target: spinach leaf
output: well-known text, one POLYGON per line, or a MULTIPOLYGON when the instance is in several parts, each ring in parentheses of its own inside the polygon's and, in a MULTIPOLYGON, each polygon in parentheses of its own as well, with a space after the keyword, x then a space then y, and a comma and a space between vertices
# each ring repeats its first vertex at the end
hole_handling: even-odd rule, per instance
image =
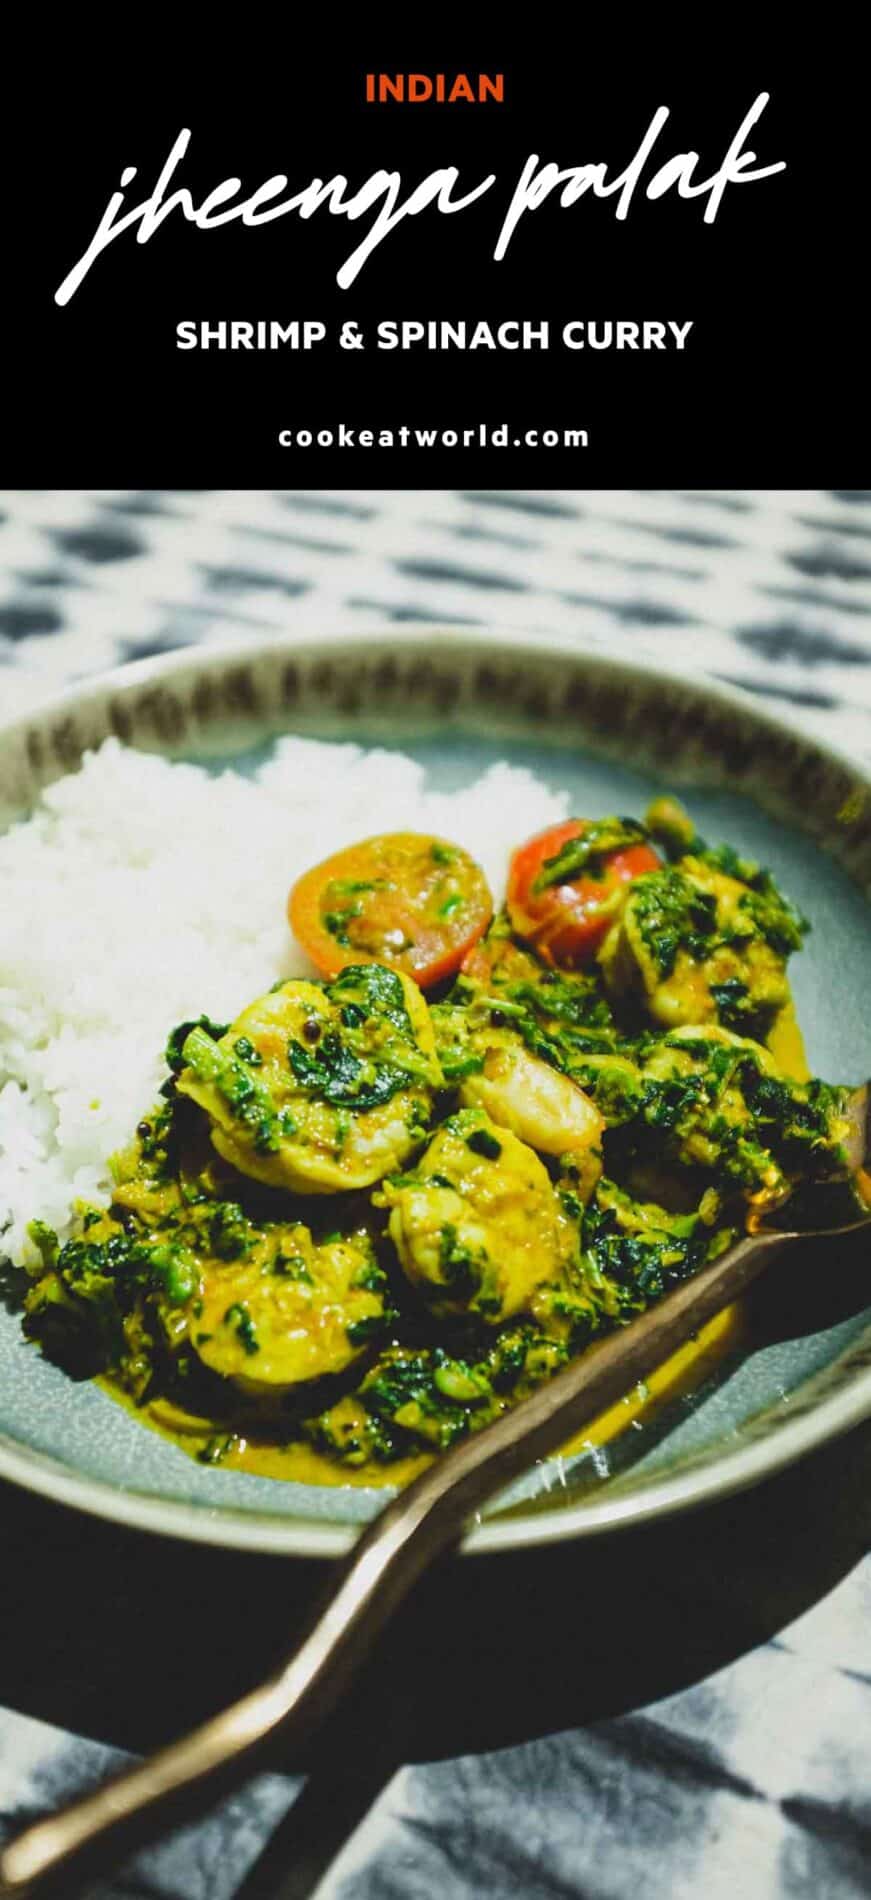
POLYGON ((567 840, 554 857, 546 860, 531 887, 534 895, 555 885, 573 882, 582 872, 595 878, 602 875, 603 861, 615 851, 647 841, 648 833, 645 826, 632 818, 608 817, 587 825, 582 833, 567 840))

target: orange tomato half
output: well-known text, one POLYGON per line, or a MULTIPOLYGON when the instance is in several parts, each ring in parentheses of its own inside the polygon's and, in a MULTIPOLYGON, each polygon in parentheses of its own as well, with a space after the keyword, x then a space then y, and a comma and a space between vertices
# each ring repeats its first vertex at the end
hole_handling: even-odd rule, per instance
POLYGON ((571 818, 534 836, 514 852, 509 869, 507 904, 512 927, 549 964, 565 968, 577 968, 591 962, 616 913, 622 888, 641 874, 661 867, 661 859, 651 846, 642 842, 622 846, 596 860, 595 871, 587 868, 570 881, 537 887, 548 864, 571 839, 583 836, 591 821, 571 818))
POLYGON ((421 834, 401 832, 374 837, 344 849, 306 872, 292 888, 288 901, 289 920, 295 937, 323 975, 332 977, 349 964, 372 960, 394 966, 426 989, 455 973, 468 950, 484 934, 492 915, 492 898, 483 872, 467 852, 448 841, 421 834))

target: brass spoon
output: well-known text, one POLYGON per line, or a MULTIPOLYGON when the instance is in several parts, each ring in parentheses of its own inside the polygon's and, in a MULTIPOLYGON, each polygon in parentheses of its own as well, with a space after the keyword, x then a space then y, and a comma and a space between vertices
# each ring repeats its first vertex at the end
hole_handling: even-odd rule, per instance
MULTIPOLYGON (((808 1239, 808 1228, 798 1231, 758 1230, 666 1295, 655 1307, 591 1349, 512 1410, 441 1457, 379 1513, 335 1571, 303 1641, 273 1675, 226 1710, 146 1760, 20 1833, 0 1853, 0 1898, 29 1894, 50 1877, 91 1860, 96 1850, 108 1845, 120 1855, 153 1833, 158 1822, 176 1824, 193 1810, 204 1791, 222 1792, 252 1770, 257 1754, 281 1727, 298 1741, 324 1720, 371 1649, 375 1638, 427 1565, 460 1538, 471 1516, 533 1463, 566 1443, 583 1425, 623 1397, 718 1312, 731 1303, 793 1242, 808 1239)), ((813 1234, 830 1239, 871 1224, 871 1182, 864 1170, 871 1158, 871 1084, 851 1096, 849 1158, 858 1192, 854 1219, 812 1227, 813 1234)))

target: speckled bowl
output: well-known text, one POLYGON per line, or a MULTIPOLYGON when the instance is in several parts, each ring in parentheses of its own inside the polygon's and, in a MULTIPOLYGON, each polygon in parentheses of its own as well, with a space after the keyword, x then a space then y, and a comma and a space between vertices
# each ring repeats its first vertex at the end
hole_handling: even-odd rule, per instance
MULTIPOLYGON (((24 814, 42 786, 77 766, 83 752, 111 733, 144 749, 244 768, 271 737, 287 730, 394 745, 421 758, 438 784, 459 787, 500 755, 520 760, 571 792, 573 809, 639 811, 656 788, 682 787, 703 832, 732 840, 769 863, 817 927, 795 969, 794 988, 812 1065, 819 1073, 856 1082, 871 1073, 871 1027, 863 1000, 871 993, 871 785, 853 766, 735 692, 579 648, 578 641, 428 626, 369 635, 345 634, 174 654, 132 665, 66 694, 0 732, 0 825, 24 814)), ((871 1279, 865 1299, 862 1261, 831 1254, 813 1269, 799 1266, 766 1304, 745 1348, 722 1360, 709 1381, 598 1453, 537 1468, 469 1532, 466 1550, 489 1551, 594 1532, 655 1516, 750 1483, 871 1413, 871 1279)), ((351 1487, 315 1488, 200 1467, 88 1385, 73 1384, 23 1342, 16 1319, 0 1311, 0 1474, 63 1502, 127 1523, 205 1542, 277 1552, 331 1554, 343 1550, 385 1494, 351 1487)))

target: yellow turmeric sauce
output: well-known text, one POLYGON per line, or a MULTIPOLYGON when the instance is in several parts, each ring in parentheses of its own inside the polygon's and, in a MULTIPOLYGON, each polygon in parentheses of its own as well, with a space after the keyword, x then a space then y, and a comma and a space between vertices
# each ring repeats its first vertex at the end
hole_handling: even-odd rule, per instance
MULTIPOLYGON (((562 1456, 571 1456, 606 1445, 631 1426, 648 1427, 665 1406, 694 1391, 709 1378, 723 1358, 743 1345, 747 1333, 746 1316, 741 1303, 724 1309, 640 1385, 587 1426, 563 1448, 562 1456)), ((432 1454, 424 1453, 388 1464, 370 1463, 353 1468, 329 1459, 302 1443, 285 1444, 259 1434, 255 1437, 237 1436, 217 1467, 277 1480, 317 1486, 366 1488, 404 1486, 432 1462, 432 1454)), ((164 1399, 139 1408, 113 1380, 104 1377, 98 1381, 106 1392, 140 1421, 192 1457, 202 1460, 207 1444, 221 1428, 217 1423, 188 1415, 164 1399)), ((810 1077, 801 1033, 791 1000, 780 1012, 766 1042, 779 1066, 797 1081, 810 1077)))
MULTIPOLYGON (((706 1380, 724 1356, 738 1347, 744 1332, 743 1310, 736 1305, 722 1311, 650 1376, 646 1382, 602 1414, 564 1447, 560 1456, 571 1456, 608 1443, 634 1423, 649 1424, 663 1406, 690 1392, 706 1380)), ((363 1487, 405 1486, 433 1461, 428 1453, 386 1464, 370 1463, 351 1468, 323 1456, 304 1443, 283 1444, 260 1438, 239 1437, 220 1462, 219 1470, 242 1470, 256 1476, 314 1486, 363 1487)), ((122 1388, 106 1377, 97 1381, 110 1396, 143 1423, 193 1458, 200 1456, 216 1429, 211 1423, 190 1418, 163 1400, 139 1408, 122 1388)))
POLYGON ((780 1011, 768 1036, 766 1044, 778 1065, 788 1076, 797 1081, 808 1081, 812 1075, 808 1065, 801 1031, 792 1000, 780 1011))
MULTIPOLYGON (((744 1307, 737 1303, 717 1315, 639 1386, 586 1427, 563 1448, 562 1457, 604 1446, 631 1426, 649 1426, 666 1405, 693 1392, 709 1378, 723 1358, 745 1342, 747 1331, 744 1307)), ((221 1460, 219 1469, 244 1471, 260 1477, 317 1486, 366 1488, 404 1486, 420 1473, 433 1459, 428 1452, 389 1464, 371 1463, 352 1468, 329 1459, 303 1443, 285 1444, 260 1437, 238 1437, 221 1460)), ((188 1416, 165 1400, 138 1408, 122 1388, 106 1377, 99 1381, 105 1391, 151 1429, 194 1458, 201 1457, 210 1438, 220 1429, 214 1423, 188 1416)), ((808 1080, 809 1074, 801 1033, 791 1001, 779 1014, 767 1042, 779 1066, 796 1080, 808 1080)))

